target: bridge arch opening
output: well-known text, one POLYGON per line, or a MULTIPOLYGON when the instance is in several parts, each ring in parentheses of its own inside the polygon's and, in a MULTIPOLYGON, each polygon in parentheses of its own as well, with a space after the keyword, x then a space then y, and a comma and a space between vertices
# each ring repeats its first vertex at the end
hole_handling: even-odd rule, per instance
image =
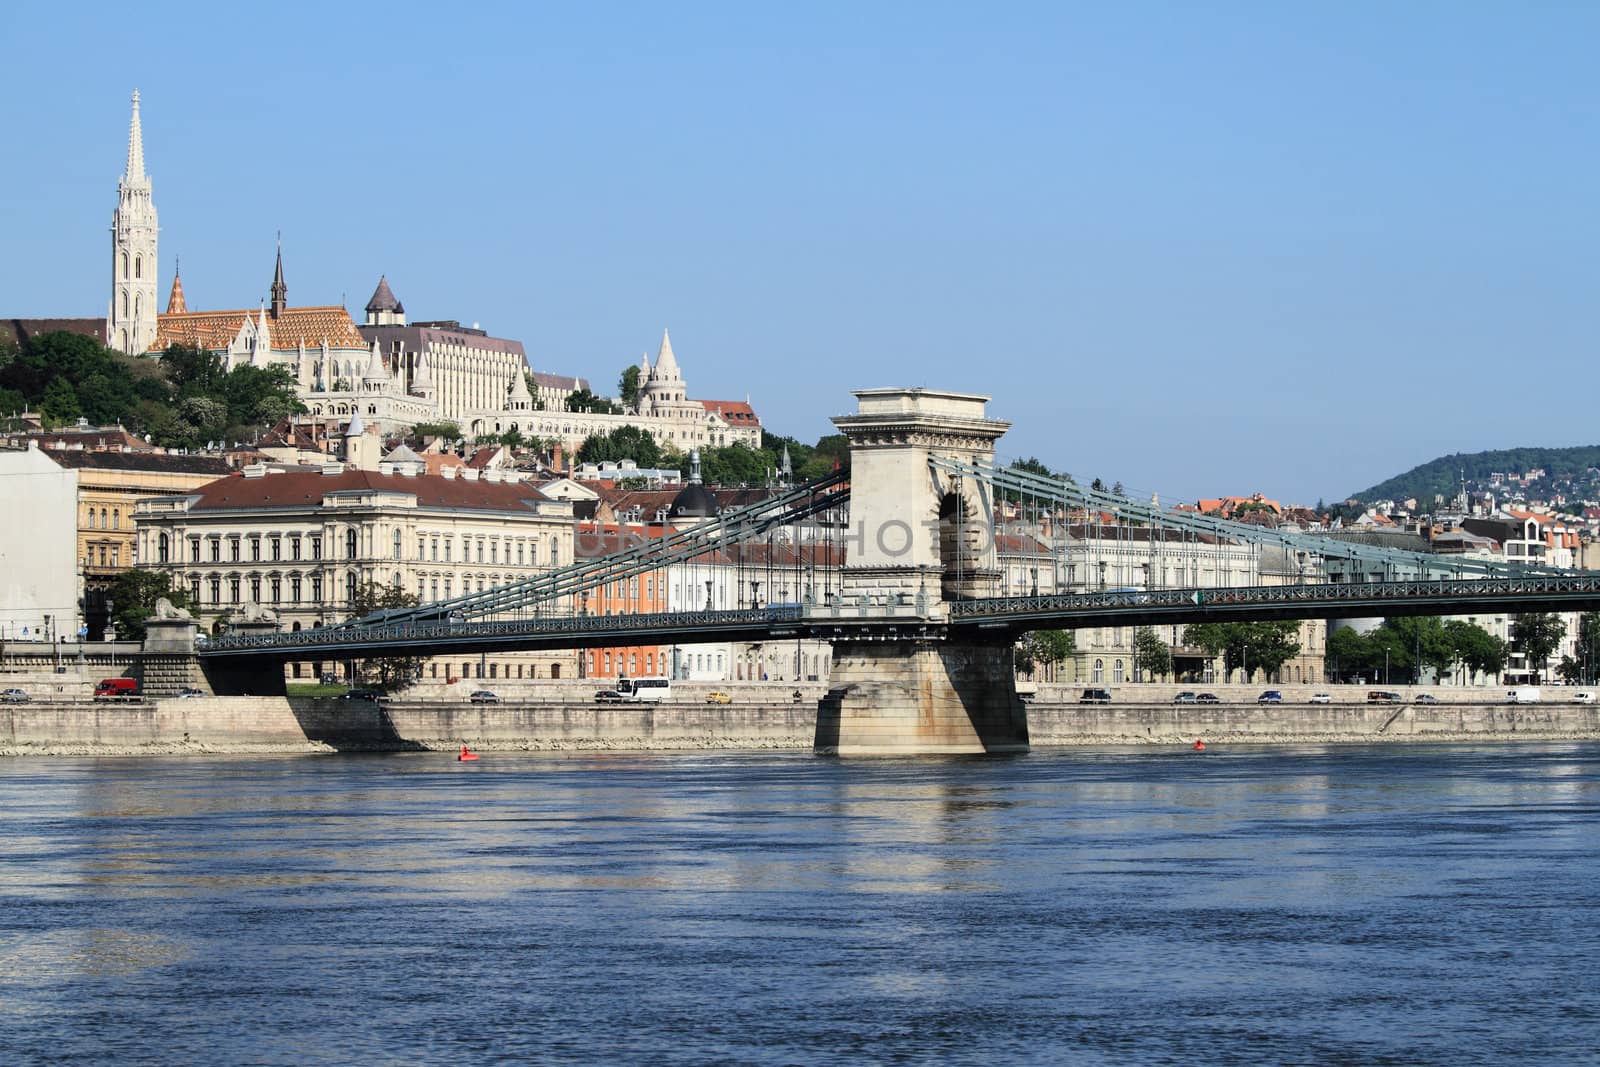
POLYGON ((983 560, 983 532, 970 499, 957 488, 945 493, 939 501, 938 518, 938 548, 941 567, 941 594, 944 600, 958 600, 980 595, 984 591, 977 587, 983 560))

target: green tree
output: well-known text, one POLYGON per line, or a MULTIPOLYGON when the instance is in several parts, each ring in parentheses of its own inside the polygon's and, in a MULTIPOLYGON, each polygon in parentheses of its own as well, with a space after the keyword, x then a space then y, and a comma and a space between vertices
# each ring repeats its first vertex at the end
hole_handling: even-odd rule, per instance
POLYGON ((1478 673, 1498 677, 1504 670, 1508 656, 1508 650, 1505 642, 1478 626, 1459 619, 1453 619, 1446 623, 1446 629, 1457 661, 1463 665, 1468 673, 1478 673))
POLYGON ((1145 680, 1150 681, 1164 677, 1172 672, 1172 657, 1170 647, 1160 639, 1155 630, 1150 627, 1137 627, 1134 636, 1134 662, 1136 669, 1140 670, 1145 680))
MULTIPOLYGON (((421 670, 422 659, 418 657, 385 657, 358 661, 357 674, 364 683, 389 691, 404 688, 411 685, 421 670)), ((370 581, 356 587, 354 597, 351 601, 351 619, 358 619, 382 610, 412 607, 419 605, 418 597, 397 585, 390 586, 370 581)))
POLYGON ((577 458, 582 463, 618 462, 630 459, 643 468, 656 468, 662 465, 661 448, 652 434, 636 426, 620 426, 604 435, 589 435, 579 448, 577 458))
POLYGON ((640 367, 636 364, 630 364, 622 372, 619 378, 618 389, 618 395, 624 407, 633 410, 637 409, 640 393, 640 367))
POLYGON ((1017 644, 1014 655, 1015 669, 1032 677, 1040 667, 1047 668, 1059 665, 1075 652, 1075 635, 1072 631, 1058 630, 1038 630, 1027 633, 1017 644))
POLYGON ((449 441, 461 440, 462 432, 458 423, 447 421, 418 423, 413 427, 408 435, 410 439, 420 441, 430 438, 439 438, 449 441))
POLYGON ((113 608, 113 619, 118 637, 124 640, 143 640, 146 633, 146 620, 154 613, 156 602, 165 597, 176 607, 191 607, 188 593, 171 585, 170 576, 163 572, 148 570, 130 569, 119 573, 112 582, 107 594, 113 608))
POLYGON ((84 415, 76 391, 64 376, 51 379, 43 391, 40 404, 45 423, 51 427, 67 425, 84 415))
POLYGON ((597 396, 586 388, 575 390, 568 395, 565 402, 565 410, 572 412, 588 412, 606 414, 623 414, 621 407, 605 398, 597 396))
POLYGON ((1237 668, 1247 671, 1247 680, 1258 670, 1270 675, 1301 651, 1298 639, 1299 623, 1290 621, 1255 623, 1213 623, 1193 624, 1185 627, 1185 643, 1203 649, 1209 657, 1223 656, 1225 676, 1237 668))
POLYGON ((1365 677, 1372 677, 1368 672, 1372 662, 1372 644, 1364 635, 1352 627, 1341 627, 1329 633, 1325 653, 1325 668, 1328 676, 1342 681, 1358 673, 1365 677))
POLYGON ((1536 676, 1542 671, 1548 676, 1548 659, 1556 649, 1565 635, 1565 625, 1558 614, 1552 613, 1529 613, 1516 616, 1511 627, 1510 634, 1513 648, 1524 653, 1529 670, 1534 672, 1536 676))

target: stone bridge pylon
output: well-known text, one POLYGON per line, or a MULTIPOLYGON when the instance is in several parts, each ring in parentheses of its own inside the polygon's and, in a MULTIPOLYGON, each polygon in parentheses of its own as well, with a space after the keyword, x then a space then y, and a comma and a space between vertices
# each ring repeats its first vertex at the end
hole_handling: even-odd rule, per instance
POLYGON ((858 412, 833 419, 851 445, 850 528, 842 586, 844 611, 913 607, 923 633, 834 641, 831 690, 819 707, 815 746, 818 753, 844 755, 954 754, 1022 752, 1028 749, 1026 714, 1014 686, 1012 638, 1005 630, 991 643, 949 641, 942 636, 949 600, 987 592, 996 574, 992 490, 986 483, 937 473, 928 461, 935 454, 967 462, 993 459, 995 443, 1011 424, 985 417, 986 396, 914 388, 857 390, 858 412))

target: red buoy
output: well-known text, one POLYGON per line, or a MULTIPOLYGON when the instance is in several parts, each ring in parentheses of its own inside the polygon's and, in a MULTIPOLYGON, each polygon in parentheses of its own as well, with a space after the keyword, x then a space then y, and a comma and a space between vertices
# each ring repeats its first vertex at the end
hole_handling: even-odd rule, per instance
POLYGON ((471 752, 464 743, 458 756, 458 761, 477 761, 480 757, 475 753, 471 752))
POLYGON ((1203 751, 1206 747, 1202 739, 1196 739, 1193 745, 1193 749, 1196 751, 1203 751))

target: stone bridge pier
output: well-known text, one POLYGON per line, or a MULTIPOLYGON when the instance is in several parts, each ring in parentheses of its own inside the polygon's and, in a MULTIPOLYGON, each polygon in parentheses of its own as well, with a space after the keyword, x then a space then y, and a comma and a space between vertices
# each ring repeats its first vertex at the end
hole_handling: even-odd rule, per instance
MULTIPOLYGON (((988 592, 998 573, 992 535, 994 515, 991 488, 984 482, 938 474, 930 467, 929 456, 940 455, 968 462, 993 459, 995 443, 1010 423, 985 417, 986 396, 921 389, 857 390, 858 412, 832 420, 851 445, 851 524, 842 584, 843 607, 883 603, 916 604, 927 623, 946 622, 948 600, 988 592)), ((835 641, 831 689, 819 706, 815 751, 840 756, 1027 752, 1027 714, 1015 690, 1011 641, 1007 636, 989 644, 934 639, 835 641)))

